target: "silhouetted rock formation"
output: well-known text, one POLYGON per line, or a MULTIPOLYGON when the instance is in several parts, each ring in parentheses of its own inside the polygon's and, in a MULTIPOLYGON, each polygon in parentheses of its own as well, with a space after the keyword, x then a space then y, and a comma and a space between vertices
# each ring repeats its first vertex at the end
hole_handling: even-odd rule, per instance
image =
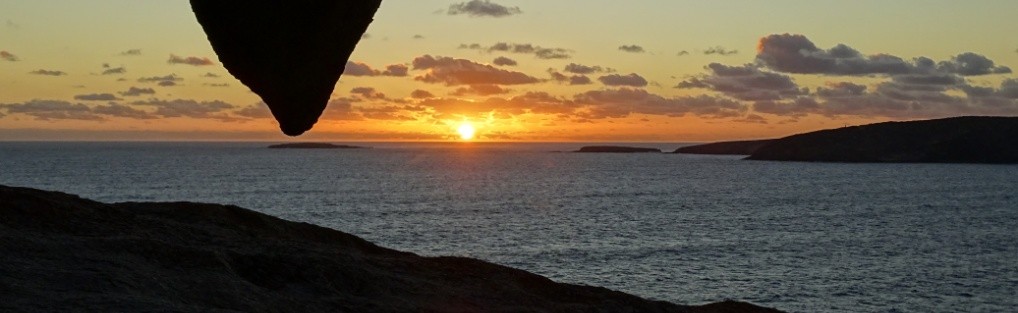
POLYGON ((315 143, 308 142, 304 143, 290 143, 271 145, 267 148, 274 149, 361 149, 366 147, 347 145, 339 145, 328 143, 315 143))
POLYGON ((889 122, 806 133, 779 139, 759 149, 747 159, 755 160, 810 161, 839 162, 922 162, 951 163, 1018 163, 1018 117, 959 117, 942 119, 906 122, 889 122))
POLYGON ((651 301, 603 288, 557 283, 538 275, 469 258, 449 257, 430 258, 383 248, 349 234, 309 224, 290 222, 233 206, 191 203, 131 203, 105 204, 62 193, 0 186, 0 288, 2 312, 65 312, 84 311, 107 312, 545 312, 778 312, 748 304, 728 301, 700 307, 687 307, 660 301, 651 301))
POLYGON ((630 147, 620 146, 585 146, 578 150, 573 152, 582 153, 659 153, 663 152, 660 149, 652 148, 630 147))
POLYGON ((285 134, 292 136, 300 135, 313 127, 324 110, 352 52, 371 22, 382 0, 359 0, 351 1, 317 0, 286 1, 281 0, 190 0, 192 9, 224 67, 234 76, 260 96, 270 109, 285 134))
POLYGON ((701 154, 724 155, 750 155, 758 149, 772 142, 774 140, 752 140, 750 141, 738 141, 720 142, 696 145, 679 148, 672 153, 689 154, 701 154))

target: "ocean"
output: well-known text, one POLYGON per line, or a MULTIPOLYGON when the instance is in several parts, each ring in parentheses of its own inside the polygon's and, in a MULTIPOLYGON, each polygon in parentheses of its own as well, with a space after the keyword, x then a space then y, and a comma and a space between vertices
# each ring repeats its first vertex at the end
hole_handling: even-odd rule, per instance
MULTIPOLYGON (((660 154, 568 154, 585 144, 364 143, 373 149, 335 150, 266 149, 267 143, 156 143, 0 142, 0 184, 62 191, 105 202, 142 201, 185 201, 233 204, 287 219, 312 223, 354 234, 383 246, 430 256, 449 255, 472 257, 526 270, 563 282, 601 286, 649 298, 693 305, 733 298, 792 312, 1014 312, 1018 301, 1018 166, 949 164, 856 164, 743 161, 739 157, 660 154)), ((681 144, 628 144, 673 150, 681 144)))

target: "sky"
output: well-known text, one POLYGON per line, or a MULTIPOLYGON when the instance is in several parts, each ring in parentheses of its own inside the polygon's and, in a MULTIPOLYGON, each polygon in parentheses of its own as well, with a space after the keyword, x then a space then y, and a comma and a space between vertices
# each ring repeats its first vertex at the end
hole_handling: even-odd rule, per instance
POLYGON ((861 1, 509 0, 384 0, 369 30, 356 49, 322 119, 309 134, 293 139, 283 136, 262 101, 222 67, 185 0, 1 0, 0 5, 0 140, 252 140, 435 141, 460 140, 457 131, 466 123, 475 127, 477 141, 554 141, 687 142, 771 138, 810 131, 893 120, 909 120, 968 115, 1018 115, 1018 24, 1013 18, 1018 0, 948 1, 935 0, 861 1))

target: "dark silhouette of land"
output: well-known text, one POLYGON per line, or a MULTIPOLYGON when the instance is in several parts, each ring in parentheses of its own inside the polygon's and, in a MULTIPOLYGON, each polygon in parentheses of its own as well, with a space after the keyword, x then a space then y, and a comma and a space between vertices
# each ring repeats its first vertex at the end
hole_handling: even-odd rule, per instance
POLYGON ((348 145, 340 145, 328 143, 303 142, 301 143, 293 143, 277 144, 268 146, 268 148, 273 149, 363 149, 368 147, 348 145))
POLYGON ((662 151, 656 148, 628 147, 624 146, 585 146, 578 150, 573 152, 582 153, 661 153, 662 151))
POLYGON ((903 122, 889 122, 812 132, 781 138, 759 148, 746 159, 755 160, 843 162, 905 162, 928 163, 1018 163, 1018 117, 956 117, 943 119, 903 122))
POLYGON ((352 52, 371 22, 382 0, 337 1, 333 0, 308 0, 296 1, 268 0, 251 1, 241 0, 190 0, 191 6, 219 59, 230 73, 262 98, 269 108, 285 134, 292 136, 300 135, 313 127, 329 102, 333 90, 352 52))
POLYGON ((557 283, 535 274, 474 259, 457 257, 428 257, 382 248, 353 235, 309 224, 291 222, 233 206, 192 203, 100 203, 64 193, 0 186, 0 295, 0 312, 62 312, 85 311, 108 312, 555 312, 778 312, 749 304, 730 301, 695 307, 648 300, 603 288, 557 283))
POLYGON ((758 149, 772 142, 772 138, 767 140, 733 141, 712 143, 689 146, 676 149, 673 153, 686 154, 700 154, 723 155, 751 155, 758 149))

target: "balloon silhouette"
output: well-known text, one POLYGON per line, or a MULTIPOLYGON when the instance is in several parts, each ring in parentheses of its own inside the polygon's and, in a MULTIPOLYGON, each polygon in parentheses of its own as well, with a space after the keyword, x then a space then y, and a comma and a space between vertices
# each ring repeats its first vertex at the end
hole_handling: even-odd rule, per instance
POLYGON ((285 134, 296 137, 311 129, 323 112, 351 54, 365 32, 382 0, 191 0, 190 4, 220 61, 229 72, 258 95, 266 103, 285 134))

